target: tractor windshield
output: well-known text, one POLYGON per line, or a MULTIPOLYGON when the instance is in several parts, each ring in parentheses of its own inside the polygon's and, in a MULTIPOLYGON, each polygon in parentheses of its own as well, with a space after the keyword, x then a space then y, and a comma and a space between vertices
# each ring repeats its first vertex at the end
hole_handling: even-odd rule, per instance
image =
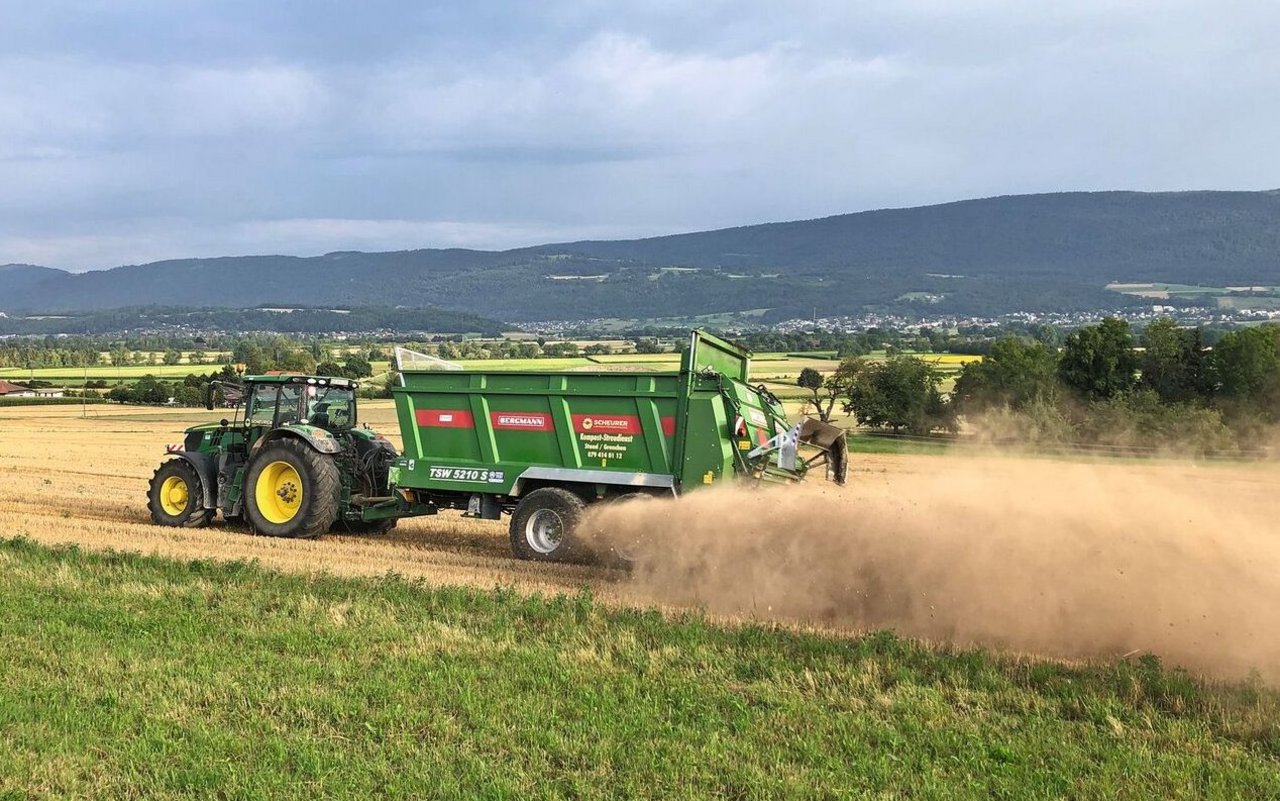
POLYGON ((255 384, 252 388, 246 413, 246 421, 249 425, 270 427, 274 425, 274 420, 276 415, 279 386, 272 384, 255 384))
POLYGON ((253 386, 245 421, 252 426, 275 427, 299 423, 317 426, 328 430, 349 429, 356 425, 356 408, 354 388, 300 383, 260 383, 253 386))
POLYGON ((353 428, 355 424, 355 397, 352 388, 332 386, 317 386, 309 385, 305 388, 307 393, 306 414, 304 422, 330 430, 353 428))

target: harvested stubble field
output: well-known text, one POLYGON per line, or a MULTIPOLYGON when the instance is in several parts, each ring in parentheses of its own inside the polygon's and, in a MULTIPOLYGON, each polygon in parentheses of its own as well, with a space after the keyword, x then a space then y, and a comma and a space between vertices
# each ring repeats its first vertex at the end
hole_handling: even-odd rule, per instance
MULTIPOLYGON (((148 522, 143 490, 168 441, 208 413, 175 410, 50 408, 0 409, 0 626, 9 664, 0 675, 0 799, 143 797, 529 797, 1280 798, 1280 661, 1276 470, 1273 465, 1199 466, 1178 462, 1090 465, 1026 459, 857 455, 848 490, 804 488, 785 496, 709 491, 626 515, 597 515, 601 531, 649 530, 662 557, 628 574, 587 566, 529 564, 509 559, 504 526, 447 516, 406 521, 388 538, 331 535, 314 542, 275 540, 220 526, 199 530, 160 528, 148 522), (886 627, 919 640, 853 635, 886 627), (1161 667, 1150 655, 1190 667, 1199 677, 1161 667), (93 554, 134 550, 157 558, 93 554)), ((389 404, 361 407, 371 424, 394 432, 389 404)))
MULTIPOLYGON (((617 517, 597 515, 599 536, 641 528, 659 558, 630 573, 595 566, 534 564, 510 558, 505 522, 475 521, 454 513, 404 520, 387 536, 330 533, 317 541, 296 541, 254 536, 242 527, 222 524, 200 529, 165 528, 149 522, 145 489, 167 443, 178 442, 185 426, 218 417, 219 412, 111 406, 45 407, 0 408, 0 535, 94 550, 126 550, 179 559, 254 560, 269 568, 295 573, 376 576, 394 573, 435 584, 513 588, 524 593, 573 593, 585 588, 607 603, 707 610, 728 619, 766 620, 844 631, 889 626, 929 639, 956 640, 1073 657, 1149 650, 1199 669, 1213 661, 1196 657, 1196 648, 1222 651, 1220 644, 1197 642, 1159 651, 1168 636, 1152 636, 1140 626, 1128 641, 1055 643, 1053 637, 1001 637, 1009 619, 982 626, 934 614, 947 625, 925 625, 907 608, 888 609, 866 602, 867 586, 879 597, 925 596, 964 569, 967 583, 948 587, 954 598, 932 600, 956 608, 960 596, 991 595, 984 583, 1000 579, 1019 588, 992 601, 1026 608, 1037 581, 1056 585, 1054 615, 1111 591, 1104 603, 1141 608, 1157 616, 1190 615, 1195 611, 1172 606, 1184 589, 1175 583, 1213 577, 1248 588, 1247 599, 1226 599, 1216 590, 1197 600, 1216 610, 1264 608, 1260 629, 1271 628, 1270 599, 1280 608, 1280 571, 1280 537, 1271 536, 1280 511, 1275 463, 1199 465, 1193 462, 1120 460, 1094 464, 996 456, 856 453, 846 489, 820 483, 765 497, 753 490, 729 489, 695 493, 672 509, 667 504, 617 517)), ((1280 679, 1280 637, 1233 633, 1256 649, 1235 663, 1236 673, 1252 669, 1280 679)), ((374 400, 361 405, 361 417, 399 444, 391 402, 374 400)), ((1124 609, 1091 611, 1125 621, 1124 609)))
MULTIPOLYGON (((77 407, 0 409, 0 532, 49 544, 73 543, 93 550, 130 550, 182 559, 216 558, 260 561, 264 566, 294 572, 327 572, 343 575, 381 575, 392 572, 436 582, 486 588, 514 585, 540 592, 574 592, 584 585, 601 583, 598 574, 583 567, 534 565, 510 559, 504 528, 498 524, 467 520, 455 514, 404 522, 388 536, 373 537, 331 534, 318 541, 293 541, 251 536, 245 529, 217 525, 203 529, 164 528, 151 524, 146 507, 147 482, 163 457, 165 443, 181 442, 181 432, 187 425, 218 418, 217 412, 115 406, 91 408, 85 420, 77 407)), ((398 443, 391 402, 362 403, 361 416, 398 443)))

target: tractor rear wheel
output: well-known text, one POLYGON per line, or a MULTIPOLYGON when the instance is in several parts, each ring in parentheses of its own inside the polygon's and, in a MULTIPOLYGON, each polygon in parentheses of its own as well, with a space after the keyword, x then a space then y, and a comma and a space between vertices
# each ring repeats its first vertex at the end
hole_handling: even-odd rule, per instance
POLYGON ((204 509, 203 492, 200 476, 190 462, 182 458, 174 458, 162 463, 156 470, 150 483, 148 494, 148 506, 152 521, 158 524, 179 527, 200 527, 209 523, 213 510, 204 509))
POLYGON ((314 538, 328 530, 338 517, 341 482, 337 466, 332 458, 317 452, 301 441, 294 439, 281 439, 266 445, 249 467, 244 482, 245 513, 253 532, 270 536, 294 538, 314 538))
POLYGON ((567 561, 575 557, 578 549, 574 538, 575 532, 584 515, 585 505, 581 498, 569 491, 554 487, 535 490, 523 498, 514 510, 509 531, 513 554, 520 559, 539 561, 567 561))

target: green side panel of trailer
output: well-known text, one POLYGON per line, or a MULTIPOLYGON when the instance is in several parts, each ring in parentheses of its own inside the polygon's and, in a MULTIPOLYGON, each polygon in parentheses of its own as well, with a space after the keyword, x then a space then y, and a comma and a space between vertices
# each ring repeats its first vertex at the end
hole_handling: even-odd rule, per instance
POLYGON ((399 461, 398 486, 420 489, 510 494, 519 476, 531 467, 673 475, 679 376, 675 374, 597 373, 421 372, 404 374, 404 386, 393 391, 406 450, 399 461))
MULTIPOLYGON (((760 416, 759 400, 744 382, 749 371, 749 352, 701 332, 694 332, 680 372, 506 372, 402 370, 402 386, 393 389, 404 447, 394 473, 396 486, 427 491, 520 494, 518 479, 528 471, 590 471, 604 483, 648 482, 645 486, 666 486, 675 490, 714 483, 733 474, 741 445, 731 430, 740 405, 744 418, 760 416)), ((773 432, 767 414, 758 430, 773 432)))

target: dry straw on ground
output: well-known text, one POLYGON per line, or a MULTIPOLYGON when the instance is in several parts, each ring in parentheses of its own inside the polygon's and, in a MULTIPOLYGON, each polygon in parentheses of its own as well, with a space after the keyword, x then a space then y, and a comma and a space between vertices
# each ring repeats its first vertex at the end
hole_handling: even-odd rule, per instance
MULTIPOLYGON (((531 564, 510 559, 504 523, 469 521, 454 514, 404 521, 390 537, 327 536, 314 542, 257 538, 238 528, 170 529, 150 524, 144 498, 147 482, 164 451, 199 414, 103 408, 82 421, 79 408, 0 409, 0 536, 25 536, 42 543, 137 551, 178 558, 252 559, 279 570, 357 575, 399 574, 442 584, 548 593, 575 592, 587 585, 603 601, 673 608, 698 607, 728 619, 773 621, 841 630, 892 627, 904 635, 1070 658, 1151 652, 1199 671, 1231 677, 1256 669, 1269 679, 1280 680, 1280 498, 1276 465, 1211 465, 1120 460, 1097 464, 991 457, 853 456, 850 487, 761 492, 738 489, 701 491, 676 502, 627 505, 593 515, 593 529, 624 538, 644 534, 651 555, 630 575, 597 567, 531 564)), ((369 415, 380 428, 394 430, 389 407, 373 406, 369 415)))

